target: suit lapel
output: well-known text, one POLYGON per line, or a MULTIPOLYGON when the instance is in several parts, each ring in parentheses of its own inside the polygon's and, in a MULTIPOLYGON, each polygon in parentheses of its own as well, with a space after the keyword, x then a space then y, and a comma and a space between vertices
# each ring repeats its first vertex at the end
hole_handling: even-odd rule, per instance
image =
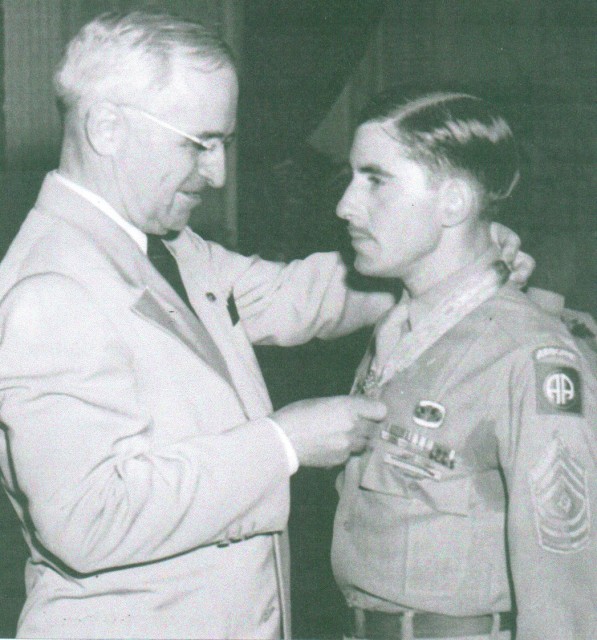
POLYGON ((181 316, 181 312, 173 306, 162 304, 149 289, 145 289, 141 295, 131 308, 135 314, 176 338, 187 347, 198 355, 208 364, 223 378, 228 382, 232 382, 222 359, 215 357, 208 352, 200 338, 191 331, 186 330, 185 323, 181 316))
POLYGON ((86 200, 71 190, 50 174, 45 179, 36 204, 36 209, 62 220, 85 235, 118 273, 124 284, 130 288, 132 299, 130 307, 133 313, 172 336, 198 356, 229 384, 234 386, 224 361, 212 356, 202 343, 203 331, 199 328, 197 319, 150 263, 147 257, 131 237, 113 221, 86 200))
POLYGON ((243 404, 246 413, 251 419, 263 417, 272 411, 272 406, 263 377, 256 361, 252 346, 243 334, 243 329, 240 323, 234 328, 226 306, 230 291, 221 291, 209 259, 209 252, 196 243, 198 238, 189 232, 183 231, 177 239, 170 244, 176 257, 187 292, 195 310, 202 320, 226 361, 235 388, 243 404))

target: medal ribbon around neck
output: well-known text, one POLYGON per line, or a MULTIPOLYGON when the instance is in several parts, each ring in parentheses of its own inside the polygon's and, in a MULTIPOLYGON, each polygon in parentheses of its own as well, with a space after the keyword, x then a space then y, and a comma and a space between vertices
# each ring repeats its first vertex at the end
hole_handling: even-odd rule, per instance
POLYGON ((490 269, 480 274, 476 274, 467 279, 455 293, 443 299, 420 324, 400 339, 386 362, 379 370, 373 366, 373 357, 370 358, 369 366, 364 376, 358 375, 353 386, 352 393, 363 393, 367 395, 374 395, 374 388, 378 389, 391 379, 396 373, 409 367, 430 347, 464 318, 495 294, 508 279, 510 271, 504 261, 498 260, 492 264, 490 269))

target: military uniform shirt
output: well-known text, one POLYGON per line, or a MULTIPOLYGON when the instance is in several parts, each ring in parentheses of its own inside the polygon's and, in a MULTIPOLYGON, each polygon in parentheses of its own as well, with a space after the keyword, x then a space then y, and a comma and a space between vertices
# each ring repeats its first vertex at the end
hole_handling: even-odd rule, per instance
POLYGON ((371 448, 364 455, 352 457, 338 480, 340 500, 335 522, 332 561, 336 578, 350 606, 393 613, 408 608, 457 616, 477 615, 510 610, 515 592, 519 640, 551 638, 561 640, 595 637, 597 591, 594 577, 597 564, 595 525, 596 502, 595 439, 597 382, 564 326, 509 284, 459 322, 408 367, 398 372, 382 387, 380 396, 390 410, 371 448))

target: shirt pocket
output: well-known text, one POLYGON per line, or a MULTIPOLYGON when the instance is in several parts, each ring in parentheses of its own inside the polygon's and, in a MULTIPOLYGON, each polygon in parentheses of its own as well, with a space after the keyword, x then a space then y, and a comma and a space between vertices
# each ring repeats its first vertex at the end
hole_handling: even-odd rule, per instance
POLYGON ((471 477, 467 475, 449 468, 422 455, 415 455, 401 447, 386 441, 378 439, 372 451, 362 457, 359 487, 363 489, 389 495, 399 496, 406 499, 419 501, 436 512, 467 516, 470 510, 471 477))

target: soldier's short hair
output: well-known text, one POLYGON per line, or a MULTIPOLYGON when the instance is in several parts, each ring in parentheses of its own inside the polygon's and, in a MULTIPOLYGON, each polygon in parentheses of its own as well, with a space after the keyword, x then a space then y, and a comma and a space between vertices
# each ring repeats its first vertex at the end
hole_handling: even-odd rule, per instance
POLYGON ((57 69, 54 80, 56 94, 62 107, 67 110, 83 100, 92 100, 103 97, 107 98, 143 92, 147 94, 159 91, 168 87, 175 65, 183 64, 183 69, 196 69, 208 72, 227 65, 234 66, 233 54, 219 36, 200 24, 163 14, 140 11, 135 11, 127 14, 107 13, 99 16, 85 25, 69 43, 65 54, 57 69))
POLYGON ((420 163, 429 169, 431 174, 454 172, 464 174, 471 179, 481 188, 484 199, 483 210, 510 196, 520 177, 518 152, 510 126, 495 108, 480 98, 463 93, 435 92, 406 99, 403 92, 397 86, 374 97, 361 113, 358 124, 369 122, 380 122, 388 134, 395 139, 409 158, 420 163))

